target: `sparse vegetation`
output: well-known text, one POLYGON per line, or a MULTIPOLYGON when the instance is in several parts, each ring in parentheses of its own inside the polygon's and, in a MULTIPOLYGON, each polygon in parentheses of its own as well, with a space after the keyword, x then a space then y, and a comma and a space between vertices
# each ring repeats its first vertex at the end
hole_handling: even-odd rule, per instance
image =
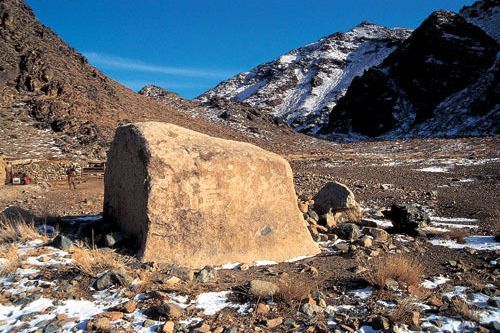
POLYGON ((452 229, 447 233, 445 235, 446 238, 453 240, 460 244, 465 244, 465 237, 468 237, 470 234, 468 230, 459 228, 455 228, 453 229, 452 229))
POLYGON ((15 272, 19 266, 20 262, 20 258, 18 254, 18 249, 17 245, 13 244, 9 244, 4 246, 1 250, 0 258, 2 259, 0 262, 0 276, 6 275, 15 272))
POLYGON ((412 313, 416 310, 415 301, 417 300, 410 298, 405 298, 398 302, 397 306, 392 310, 389 316, 391 322, 401 324, 410 324, 412 319, 412 313))
POLYGON ((291 279, 290 277, 286 277, 279 280, 277 283, 279 290, 274 299, 278 301, 288 305, 292 305, 300 302, 305 299, 310 295, 312 288, 310 282, 305 280, 295 279, 291 279))
POLYGON ((92 249, 84 247, 75 247, 72 251, 72 258, 74 261, 74 266, 85 274, 93 277, 102 272, 109 269, 124 269, 125 265, 119 258, 117 254, 113 250, 92 249))
POLYGON ((452 299, 451 304, 452 306, 454 311, 459 314, 462 318, 470 321, 479 322, 479 317, 478 313, 467 304, 467 302, 460 297, 456 296, 452 299))
POLYGON ((33 222, 27 221, 20 216, 16 218, 8 217, 4 215, 0 215, 0 243, 12 243, 20 241, 23 242, 32 240, 37 239, 42 239, 45 237, 38 233, 33 222))
POLYGON ((384 287, 388 279, 393 279, 400 284, 404 284, 407 286, 415 286, 420 283, 423 270, 423 266, 414 258, 410 258, 404 255, 396 254, 374 259, 372 266, 368 272, 368 280, 371 284, 380 289, 384 287))
POLYGON ((364 212, 362 210, 356 209, 350 209, 344 212, 345 217, 348 222, 357 223, 361 221, 365 216, 364 212))

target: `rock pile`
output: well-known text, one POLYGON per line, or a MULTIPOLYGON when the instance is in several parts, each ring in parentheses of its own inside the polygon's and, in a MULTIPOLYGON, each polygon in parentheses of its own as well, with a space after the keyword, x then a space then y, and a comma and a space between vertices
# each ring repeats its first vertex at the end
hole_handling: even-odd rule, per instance
POLYGON ((215 138, 165 123, 147 122, 127 125, 118 128, 109 154, 105 180, 104 214, 106 218, 120 226, 124 233, 133 240, 142 260, 170 263, 196 268, 206 265, 218 265, 230 262, 252 263, 257 260, 281 261, 299 256, 318 254, 319 250, 312 240, 296 206, 296 198, 292 177, 292 172, 288 162, 279 156, 249 144, 215 138))

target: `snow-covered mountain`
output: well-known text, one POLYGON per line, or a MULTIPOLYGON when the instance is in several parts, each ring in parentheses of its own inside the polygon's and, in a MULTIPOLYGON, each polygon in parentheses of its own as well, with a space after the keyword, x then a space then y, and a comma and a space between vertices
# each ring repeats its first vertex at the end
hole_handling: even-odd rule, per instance
POLYGON ((314 134, 327 122, 329 113, 339 98, 343 96, 355 76, 361 75, 363 71, 382 62, 403 41, 411 34, 411 30, 402 28, 391 29, 367 22, 364 22, 345 33, 335 33, 303 47, 291 51, 272 61, 258 66, 247 72, 241 73, 222 83, 198 97, 199 101, 206 102, 213 98, 222 98, 245 102, 249 105, 262 109, 286 121, 297 131, 314 134))
POLYGON ((460 13, 468 22, 478 26, 481 28, 498 42, 500 42, 500 4, 498 0, 485 0, 481 1, 478 1, 471 5, 463 8, 460 13))
POLYGON ((498 103, 499 83, 499 68, 500 60, 498 43, 476 25, 470 24, 461 16, 452 12, 440 11, 432 14, 414 31, 410 37, 379 65, 371 68, 354 80, 346 93, 338 102, 330 114, 329 125, 322 130, 323 134, 335 135, 342 134, 387 138, 421 136, 461 136, 498 134, 500 130, 500 107, 498 103))

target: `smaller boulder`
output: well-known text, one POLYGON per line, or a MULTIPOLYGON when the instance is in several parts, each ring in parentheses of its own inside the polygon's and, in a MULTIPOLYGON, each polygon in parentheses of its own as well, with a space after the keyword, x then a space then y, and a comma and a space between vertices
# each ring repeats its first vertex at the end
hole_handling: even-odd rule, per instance
POLYGON ((156 309, 159 314, 169 319, 170 320, 177 320, 182 318, 184 314, 184 309, 183 309, 179 306, 177 304, 171 303, 166 303, 159 305, 156 309))
POLYGON ((331 211, 340 211, 352 209, 359 210, 360 208, 359 204, 356 202, 355 197, 352 191, 345 185, 338 182, 330 182, 325 185, 316 195, 313 199, 314 201, 314 209, 318 214, 322 215, 327 213, 331 211))
POLYGON ((308 317, 312 317, 317 316, 317 315, 322 313, 324 309, 317 305, 308 303, 304 303, 301 307, 301 312, 305 314, 308 317))
POLYGON ((67 251, 73 246, 73 242, 67 237, 61 234, 60 234, 56 236, 50 244, 51 246, 55 247, 64 251, 67 251))
POLYGON ((212 282, 212 283, 217 281, 217 272, 213 267, 209 266, 205 266, 203 269, 196 274, 196 280, 201 283, 207 283, 212 282))
POLYGON ((426 227, 430 221, 430 219, 428 215, 420 205, 412 204, 393 204, 391 208, 390 216, 394 226, 396 230, 406 233, 415 233, 417 228, 426 227))
POLYGON ((360 228, 355 224, 351 223, 345 223, 338 225, 334 230, 334 231, 339 237, 340 238, 345 240, 352 241, 359 239, 362 235, 360 228))
POLYGON ((250 294, 257 297, 271 297, 278 293, 279 289, 279 287, 275 284, 271 282, 255 279, 257 280, 254 280, 250 281, 249 290, 250 294))
POLYGON ((375 242, 379 242, 384 243, 388 241, 389 239, 389 233, 384 230, 379 228, 371 227, 366 227, 362 229, 363 233, 372 237, 375 242))
POLYGON ((130 284, 130 279, 124 272, 117 270, 109 270, 104 273, 96 279, 93 285, 94 289, 99 291, 104 290, 117 285, 122 286, 126 286, 130 284))

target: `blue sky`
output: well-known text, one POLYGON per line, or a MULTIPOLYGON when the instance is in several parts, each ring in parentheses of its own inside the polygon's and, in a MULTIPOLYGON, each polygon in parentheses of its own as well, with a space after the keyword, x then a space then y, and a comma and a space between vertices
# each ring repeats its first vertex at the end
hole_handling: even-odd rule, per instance
POLYGON ((300 1, 256 0, 208 0, 204 1, 184 0, 180 1, 160 0, 82 0, 78 1, 58 0, 26 0, 40 20, 88 58, 89 62, 111 77, 132 89, 136 90, 149 83, 153 83, 191 99, 233 75, 275 58, 286 52, 338 31, 346 31, 364 20, 391 27, 400 26, 414 28, 433 11, 441 9, 456 11, 475 1, 441 0, 305 0, 300 1))

